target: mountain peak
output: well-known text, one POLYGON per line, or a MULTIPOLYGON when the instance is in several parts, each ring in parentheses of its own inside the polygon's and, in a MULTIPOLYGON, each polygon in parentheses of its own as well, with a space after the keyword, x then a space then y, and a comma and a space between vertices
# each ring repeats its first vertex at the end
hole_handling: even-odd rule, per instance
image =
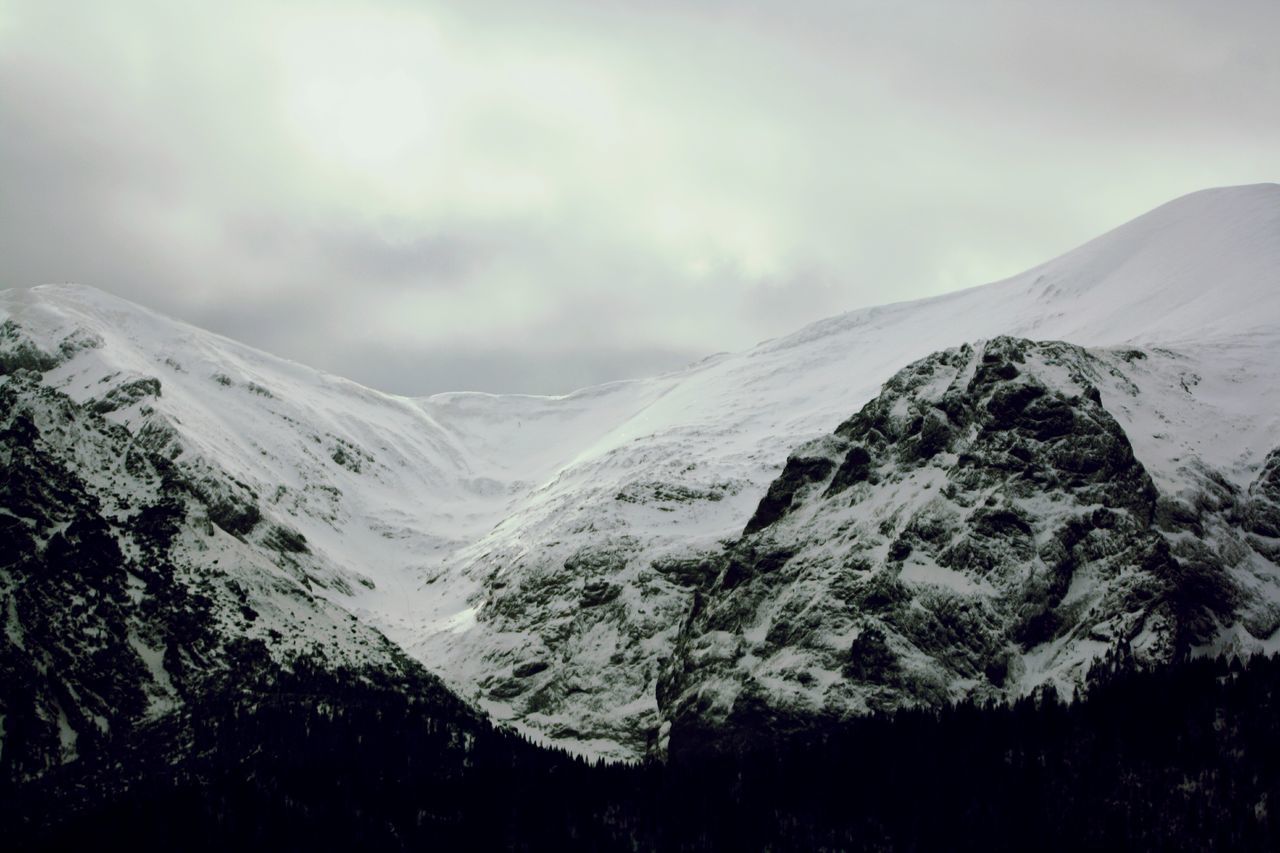
MULTIPOLYGON (((978 338, 1008 334, 1036 339, 1059 339, 1093 347, 1137 343, 1174 345, 1280 326, 1280 184, 1264 183, 1200 190, 1167 202, 1053 259, 1004 280, 930 298, 859 309, 815 323, 783 338, 763 344, 761 349, 784 350, 829 338, 831 347, 849 345, 849 338, 892 330, 947 346, 978 338)), ((923 356, 927 350, 912 351, 912 357, 923 356)))
POLYGON ((1201 190, 1168 202, 1083 245, 1006 283, 1005 287, 1033 289, 1060 314, 1056 336, 1083 343, 1112 344, 1132 341, 1176 343, 1245 332, 1277 322, 1280 312, 1280 184, 1261 184, 1201 190))

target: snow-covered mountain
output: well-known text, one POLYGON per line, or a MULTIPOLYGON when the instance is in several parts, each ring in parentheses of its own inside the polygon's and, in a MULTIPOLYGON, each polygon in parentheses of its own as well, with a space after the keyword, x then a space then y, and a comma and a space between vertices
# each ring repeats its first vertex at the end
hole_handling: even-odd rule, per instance
MULTIPOLYGON (((1280 186, 1261 185, 1204 191, 1169 203, 1053 261, 1007 280, 933 299, 850 312, 741 353, 716 356, 675 373, 553 397, 445 394, 419 400, 385 395, 265 354, 82 286, 46 286, 0 293, 0 380, 29 397, 41 387, 101 416, 170 462, 206 508, 208 541, 235 554, 208 564, 216 585, 236 581, 254 610, 279 611, 278 595, 255 579, 282 574, 321 610, 354 615, 357 634, 373 628, 497 718, 595 755, 634 757, 663 742, 665 720, 721 719, 739 696, 801 710, 854 711, 873 702, 874 680, 846 673, 851 644, 866 635, 915 668, 929 687, 894 695, 927 699, 981 690, 1010 693, 1051 679, 1067 686, 1090 655, 1131 630, 1126 610, 1106 604, 1130 589, 1124 550, 1164 547, 1182 566, 1201 541, 1206 571, 1228 572, 1231 596, 1193 632, 1192 644, 1273 645, 1275 523, 1266 502, 1268 455, 1280 441, 1280 186), (963 488, 945 508, 933 493, 953 483, 994 389, 975 389, 942 449, 926 458, 903 460, 897 446, 915 435, 889 436, 893 458, 872 457, 879 485, 853 484, 871 517, 822 497, 830 486, 807 480, 778 518, 740 538, 793 449, 820 438, 821 451, 802 451, 843 471, 853 433, 822 439, 873 400, 881 400, 895 424, 905 410, 928 411, 996 346, 1023 352, 1018 381, 1034 381, 1133 456, 1098 491, 1063 486, 1060 459, 1038 456, 1038 497, 1014 511, 999 502, 1007 484, 988 473, 975 488, 1024 540, 996 553, 999 583, 942 565, 943 544, 918 537, 925 515, 976 530, 963 488), (910 606, 978 582, 990 646, 962 665, 920 647, 899 622, 822 614, 822 628, 791 639, 770 631, 779 610, 827 599, 850 551, 831 542, 874 521, 858 545, 858 572, 907 584, 910 606), (1072 517, 1105 509, 1133 490, 1146 508, 1122 508, 1116 529, 1048 610, 1079 600, 1104 609, 1085 621, 1092 638, 1017 632, 1015 555, 1041 551, 1072 517), (727 582, 743 549, 762 538, 786 539, 785 590, 727 582), (968 344, 912 369, 928 378, 906 390, 880 387, 913 361, 968 344), (998 336, 1073 345, 987 344, 998 336), (731 612, 733 625, 717 627, 709 614, 731 612)), ((277 632, 305 645, 312 632, 276 625, 277 632)))
POLYGON ((1273 452, 1254 481, 1243 487, 1188 454, 1173 472, 1180 489, 1159 488, 1129 438, 1142 432, 1132 412, 1160 415, 1180 409, 1191 394, 1183 359, 1163 349, 1085 349, 1069 344, 1002 337, 933 354, 897 373, 877 396, 834 432, 797 449, 756 510, 741 539, 725 552, 718 575, 700 591, 660 689, 661 706, 681 741, 694 743, 908 705, 1021 696, 1048 682, 1070 694, 1094 662, 1119 647, 1145 664, 1167 664, 1188 653, 1234 648, 1274 650, 1280 642, 1280 578, 1275 477, 1280 451, 1273 452))

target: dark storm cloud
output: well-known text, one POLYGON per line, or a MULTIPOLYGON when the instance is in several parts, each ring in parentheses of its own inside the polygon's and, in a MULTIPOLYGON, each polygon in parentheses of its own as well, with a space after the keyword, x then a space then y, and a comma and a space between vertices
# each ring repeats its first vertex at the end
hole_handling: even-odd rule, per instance
POLYGON ((73 280, 102 288, 251 344, 389 390, 416 393, 454 389, 563 392, 573 386, 675 368, 709 351, 738 348, 850 307, 923 296, 1012 274, 1172 197, 1209 185, 1275 180, 1280 173, 1279 4, 1266 0, 1232 2, 874 2, 522 3, 482 0, 456 7, 408 1, 207 3, 142 0, 97 5, 53 0, 0 0, 0 287, 73 280))

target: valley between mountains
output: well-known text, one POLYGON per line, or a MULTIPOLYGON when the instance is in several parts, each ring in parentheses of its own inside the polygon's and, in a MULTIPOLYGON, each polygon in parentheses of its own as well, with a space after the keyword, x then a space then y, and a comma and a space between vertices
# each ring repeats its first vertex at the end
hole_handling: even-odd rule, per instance
POLYGON ((1069 695, 1094 662, 1119 646, 1151 664, 1226 650, 1280 652, 1280 185, 1212 189, 1178 199, 1015 278, 932 299, 853 311, 739 353, 715 355, 677 372, 550 397, 453 393, 417 399, 387 395, 236 343, 85 286, 51 285, 0 292, 0 503, 3 700, 0 757, 18 777, 36 778, 141 727, 155 726, 269 668, 305 664, 447 697, 527 735, 586 755, 628 760, 870 712, 971 698, 1018 698, 1048 684, 1069 695))

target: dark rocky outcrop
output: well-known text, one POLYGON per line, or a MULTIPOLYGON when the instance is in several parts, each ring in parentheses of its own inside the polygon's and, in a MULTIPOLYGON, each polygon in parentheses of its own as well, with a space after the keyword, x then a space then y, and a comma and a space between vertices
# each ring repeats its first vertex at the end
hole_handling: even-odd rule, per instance
POLYGON ((145 377, 118 384, 100 398, 95 400, 90 404, 92 409, 101 414, 113 412, 126 408, 146 399, 161 396, 161 384, 159 380, 153 377, 145 377))
POLYGON ((1254 483, 1250 486, 1247 501, 1243 515, 1243 527, 1248 531, 1257 535, 1280 540, 1280 447, 1269 453, 1261 471, 1254 483))
MULTIPOLYGON (((833 435, 796 449, 737 542, 728 548, 720 580, 700 597, 677 642, 677 653, 661 675, 662 714, 678 729, 707 733, 753 721, 785 726, 872 710, 1015 695, 1045 681, 1069 690, 1101 650, 1123 642, 1142 660, 1166 661, 1204 643, 1241 603, 1220 549, 1168 541, 1166 529, 1193 530, 1209 507, 1225 518, 1235 500, 1223 485, 1205 487, 1216 496, 1186 510, 1160 495, 1095 384, 1102 366, 1088 352, 1067 344, 998 338, 984 344, 940 352, 905 368, 833 435)), ((1250 493, 1245 512, 1249 531, 1268 536, 1280 465, 1273 457, 1250 493)), ((1259 609, 1255 622, 1269 625, 1269 616, 1259 609)))
MULTIPOLYGON (((102 405, 78 404, 25 370, 0 381, 0 590, 0 787, 19 792, 54 775, 75 781, 77 767, 117 768, 107 778, 113 790, 125 785, 138 766, 132 753, 147 733, 166 728, 180 751, 189 709, 219 698, 255 695, 295 661, 314 656, 325 666, 353 665, 375 679, 431 679, 386 640, 310 594, 292 575, 307 548, 300 535, 278 525, 270 529, 265 550, 240 538, 261 521, 255 504, 225 500, 244 486, 208 467, 198 480, 172 462, 165 433, 149 420, 136 434, 104 418, 102 405)), ((152 759, 167 767, 169 755, 154 755, 152 759)))
POLYGON ((753 533, 772 524, 784 515, 792 506, 797 494, 806 486, 824 481, 835 466, 831 459, 821 457, 792 456, 788 460, 782 473, 770 486, 768 491, 744 529, 744 534, 753 533))

